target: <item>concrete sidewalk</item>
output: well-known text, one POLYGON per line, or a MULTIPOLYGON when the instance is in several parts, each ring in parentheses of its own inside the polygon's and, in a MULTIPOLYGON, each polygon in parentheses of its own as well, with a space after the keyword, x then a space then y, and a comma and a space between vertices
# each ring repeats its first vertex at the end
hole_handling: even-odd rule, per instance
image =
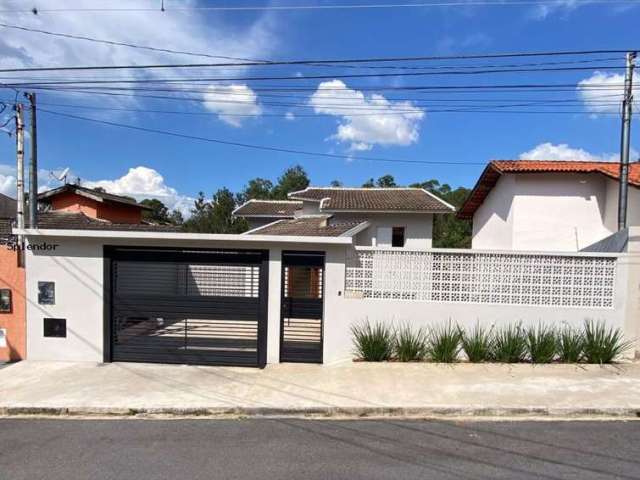
POLYGON ((44 414, 49 415, 176 415, 381 416, 603 416, 640 417, 640 364, 634 363, 606 367, 565 365, 533 366, 529 365, 417 364, 389 363, 385 364, 349 363, 333 366, 290 364, 272 365, 263 370, 244 368, 182 366, 119 363, 109 364, 34 362, 25 361, 0 369, 0 415, 44 414))

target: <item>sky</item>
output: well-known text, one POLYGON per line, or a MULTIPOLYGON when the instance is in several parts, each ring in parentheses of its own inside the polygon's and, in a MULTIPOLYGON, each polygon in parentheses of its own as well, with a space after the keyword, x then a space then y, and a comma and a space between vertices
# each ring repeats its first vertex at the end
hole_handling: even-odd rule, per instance
MULTIPOLYGON (((140 80, 209 78, 174 100, 147 97, 176 94, 136 91, 113 96, 90 92, 38 90, 38 139, 40 190, 61 185, 54 176, 67 168, 87 186, 101 186, 111 192, 143 198, 157 198, 187 214, 199 191, 209 196, 222 186, 238 192, 254 176, 276 180, 285 168, 300 163, 318 187, 337 179, 347 186, 359 186, 368 179, 391 173, 401 185, 434 178, 454 186, 472 187, 488 160, 517 158, 616 161, 620 142, 619 96, 624 53, 598 56, 598 62, 577 64, 582 70, 495 73, 483 75, 393 76, 398 72, 414 72, 426 65, 462 66, 492 64, 493 60, 464 61, 394 62, 414 70, 322 67, 312 65, 78 72, 0 73, 0 82, 75 80, 140 80), (533 91, 482 93, 431 91, 417 93, 400 87, 553 83, 573 86, 557 93, 533 91), (333 158, 260 150, 123 128, 56 115, 50 111, 222 141, 341 155, 348 158, 333 158), (611 102, 598 100, 584 84, 610 85, 611 102), (553 106, 532 106, 532 101, 568 102, 563 114, 551 113, 553 106), (527 106, 482 109, 481 102, 527 106), (267 87, 296 86, 300 91, 277 93, 267 87), (424 163, 367 161, 362 156, 424 163), (286 77, 277 81, 246 80, 258 76, 286 77), (359 79, 345 75, 376 74, 359 79)), ((261 6, 393 3, 380 0, 293 0, 267 1, 165 0, 166 12, 159 11, 160 0, 32 0, 28 2, 8 1, 0 9, 0 23, 74 35, 216 56, 264 60, 376 58, 484 54, 519 52, 640 48, 637 31, 638 6, 613 2, 606 4, 570 0, 541 5, 474 5, 392 9, 219 11, 200 8, 215 6, 261 6), (97 6, 110 9, 140 7, 141 11, 83 11, 97 6), (38 15, 24 12, 26 3, 39 9, 38 15)), ((0 27, 0 68, 230 62, 226 60, 117 46, 0 27)), ((15 138, 0 132, 0 193, 15 195, 15 138)), ((511 58, 498 61, 500 65, 583 60, 573 56, 566 58, 511 58)), ((638 118, 632 130, 632 145, 640 149, 638 118)), ((5 87, 0 97, 10 105, 17 94, 5 87)), ((10 107, 1 114, 10 121, 10 107)), ((144 89, 148 84, 125 84, 144 89)))

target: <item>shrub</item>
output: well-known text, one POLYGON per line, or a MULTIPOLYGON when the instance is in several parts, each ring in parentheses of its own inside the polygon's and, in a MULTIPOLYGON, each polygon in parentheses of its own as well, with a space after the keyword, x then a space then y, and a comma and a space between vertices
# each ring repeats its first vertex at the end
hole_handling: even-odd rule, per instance
POLYGON ((421 328, 415 331, 407 323, 397 330, 395 338, 395 354, 398 360, 403 362, 418 361, 424 359, 427 349, 427 335, 424 329, 421 328))
POLYGON ((496 361, 506 363, 514 363, 523 361, 527 351, 527 338, 521 326, 519 324, 515 325, 508 325, 497 330, 494 336, 492 355, 496 361))
POLYGON ((366 361, 378 362, 389 360, 392 356, 394 345, 394 332, 390 327, 382 323, 377 323, 373 325, 368 321, 354 325, 351 328, 356 353, 358 357, 366 361))
POLYGON ((474 328, 469 333, 459 328, 462 348, 469 361, 474 363, 483 362, 491 360, 492 354, 492 329, 487 329, 480 326, 479 321, 474 328))
POLYGON ((429 359, 434 362, 447 363, 452 363, 457 361, 461 348, 461 331, 449 322, 446 324, 432 329, 430 333, 427 351, 429 359))
POLYGON ((613 362, 615 358, 622 354, 631 347, 632 343, 623 341, 623 336, 621 330, 611 328, 607 329, 604 322, 596 322, 592 320, 586 320, 584 326, 584 343, 583 345, 584 357, 588 363, 604 364, 613 362))
POLYGON ((570 327, 565 327, 559 334, 557 340, 557 349, 560 361, 567 363, 577 363, 581 361, 583 356, 584 336, 580 331, 570 327))
POLYGON ((530 358, 533 363, 551 363, 555 358, 557 350, 557 342, 555 330, 540 323, 538 326, 529 328, 526 333, 527 345, 527 350, 530 358))

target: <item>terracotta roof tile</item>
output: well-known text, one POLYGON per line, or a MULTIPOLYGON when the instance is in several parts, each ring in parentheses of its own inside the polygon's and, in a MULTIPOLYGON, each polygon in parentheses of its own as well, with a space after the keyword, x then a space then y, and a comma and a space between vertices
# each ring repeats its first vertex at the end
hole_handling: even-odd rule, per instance
POLYGON ((262 200, 250 200, 234 210, 233 215, 240 217, 256 217, 293 218, 295 211, 302 208, 302 201, 284 201, 262 200))
POLYGON ((180 227, 161 225, 139 224, 121 224, 92 218, 82 213, 76 212, 64 212, 53 211, 39 214, 37 223, 38 229, 70 229, 120 231, 158 231, 169 232, 180 231, 180 227))
POLYGON ((440 212, 445 213, 453 211, 453 208, 438 198, 422 189, 414 188, 321 188, 311 187, 302 191, 289 193, 289 199, 304 200, 321 202, 320 207, 322 211, 396 211, 419 212, 440 212))
POLYGON ((64 193, 74 193, 82 196, 86 196, 101 201, 122 204, 146 210, 152 210, 148 207, 139 203, 134 199, 123 196, 98 191, 77 185, 67 184, 60 187, 44 192, 38 194, 38 199, 41 201, 45 201, 57 195, 64 193))
MULTIPOLYGON (((502 174, 507 173, 513 174, 524 173, 598 173, 616 180, 619 180, 619 164, 615 162, 573 161, 539 160, 494 160, 489 163, 481 175, 474 188, 465 202, 458 212, 458 218, 471 219, 476 211, 493 188, 502 174)), ((640 163, 630 163, 629 174, 629 184, 640 188, 640 163)))

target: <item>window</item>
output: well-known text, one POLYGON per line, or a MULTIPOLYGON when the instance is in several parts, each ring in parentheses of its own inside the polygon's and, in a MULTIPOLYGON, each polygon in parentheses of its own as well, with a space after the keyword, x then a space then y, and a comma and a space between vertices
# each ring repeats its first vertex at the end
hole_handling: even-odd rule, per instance
POLYGON ((38 282, 38 303, 41 305, 55 305, 55 282, 38 282))
POLYGON ((44 318, 44 337, 51 337, 66 338, 66 319, 56 318, 44 318))
POLYGON ((11 313, 12 309, 12 297, 10 289, 0 289, 0 313, 11 313))
POLYGON ((392 247, 404 247, 405 243, 405 227, 393 227, 392 230, 392 247))

